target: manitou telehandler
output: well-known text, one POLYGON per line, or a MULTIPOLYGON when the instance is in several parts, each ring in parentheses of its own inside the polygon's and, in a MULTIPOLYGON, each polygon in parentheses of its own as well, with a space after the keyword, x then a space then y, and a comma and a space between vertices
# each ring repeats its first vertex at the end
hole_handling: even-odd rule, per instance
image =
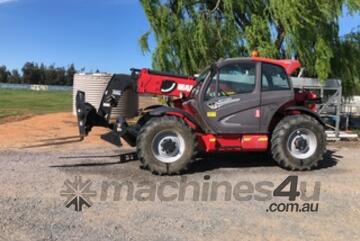
POLYGON ((222 59, 205 69, 197 78, 177 75, 144 69, 132 69, 131 75, 114 75, 107 87, 98 110, 90 104, 85 102, 85 92, 78 91, 76 95, 78 123, 81 137, 85 137, 95 125, 112 129, 110 134, 124 140, 131 146, 136 147, 136 154, 142 166, 157 174, 177 174, 183 172, 199 152, 270 152, 273 158, 281 167, 291 170, 309 170, 318 165, 326 149, 325 125, 315 110, 318 99, 314 93, 293 89, 289 75, 301 67, 298 60, 279 60, 256 57, 242 58, 222 59), (123 116, 114 121, 110 119, 111 109, 117 105, 125 91, 133 91, 139 94, 167 96, 168 104, 151 106, 137 112, 139 118, 136 124, 129 125, 123 116))

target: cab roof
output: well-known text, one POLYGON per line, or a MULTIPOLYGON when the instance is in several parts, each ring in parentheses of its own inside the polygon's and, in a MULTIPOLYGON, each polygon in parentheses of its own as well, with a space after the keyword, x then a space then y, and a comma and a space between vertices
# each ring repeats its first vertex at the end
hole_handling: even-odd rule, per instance
POLYGON ((268 63, 282 66, 284 68, 288 75, 290 75, 294 72, 301 67, 301 63, 297 60, 287 59, 282 59, 282 60, 266 58, 258 57, 251 57, 251 59, 255 61, 260 62, 268 63))
POLYGON ((260 62, 272 64, 277 65, 283 67, 288 75, 290 75, 294 72, 301 67, 301 63, 297 60, 287 59, 275 59, 260 57, 241 57, 239 58, 229 58, 220 60, 220 62, 228 62, 246 60, 251 60, 256 62, 260 62))

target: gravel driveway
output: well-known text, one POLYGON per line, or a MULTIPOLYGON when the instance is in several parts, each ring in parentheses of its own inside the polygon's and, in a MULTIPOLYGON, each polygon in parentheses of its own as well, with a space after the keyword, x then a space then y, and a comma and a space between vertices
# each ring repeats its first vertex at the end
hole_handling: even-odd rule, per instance
MULTIPOLYGON (((139 169, 137 160, 119 164, 116 155, 120 153, 117 148, 101 147, 88 149, 86 146, 66 149, 56 149, 0 150, 0 240, 193 240, 360 240, 360 154, 359 143, 331 144, 325 160, 319 169, 308 172, 288 172, 277 167, 262 154, 216 155, 194 163, 187 174, 182 176, 155 176, 146 171, 139 169), (233 186, 237 183, 245 182, 254 186, 262 182, 270 182, 274 184, 272 190, 290 175, 297 175, 300 182, 306 182, 309 187, 307 191, 311 193, 316 182, 321 183, 318 212, 267 212, 271 203, 289 203, 286 197, 271 197, 271 200, 259 201, 251 193, 249 201, 240 201, 231 196, 231 200, 226 200, 226 188, 221 189, 215 201, 194 201, 194 192, 190 184, 185 193, 184 200, 177 198, 172 201, 161 200, 156 196, 153 201, 148 195, 130 196, 130 201, 126 200, 127 189, 121 189, 121 195, 116 195, 115 183, 129 183, 139 191, 139 186, 143 191, 152 184, 170 183, 192 182, 204 189, 205 184, 225 182, 233 186), (82 206, 82 212, 75 212, 75 204, 67 208, 63 205, 67 198, 59 192, 66 190, 65 180, 74 181, 77 176, 81 176, 82 183, 89 179, 92 183, 89 190, 97 193, 86 200, 91 200, 91 207, 82 206), (82 158, 61 158, 70 156, 82 158), (95 158, 94 156, 113 156, 95 158), (104 192, 105 185, 109 188, 104 192)), ((168 185, 162 192, 166 196, 177 193, 177 188, 168 185)), ((297 198, 296 203, 303 202, 297 198)))

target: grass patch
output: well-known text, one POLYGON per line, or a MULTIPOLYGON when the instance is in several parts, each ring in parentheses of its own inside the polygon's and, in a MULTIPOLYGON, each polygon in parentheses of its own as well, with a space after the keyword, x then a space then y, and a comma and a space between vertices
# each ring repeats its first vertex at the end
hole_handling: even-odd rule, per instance
POLYGON ((5 119, 13 117, 21 118, 21 116, 30 116, 38 114, 61 112, 70 112, 72 108, 72 93, 70 92, 41 91, 23 90, 16 90, 0 89, 0 123, 5 121, 5 119))

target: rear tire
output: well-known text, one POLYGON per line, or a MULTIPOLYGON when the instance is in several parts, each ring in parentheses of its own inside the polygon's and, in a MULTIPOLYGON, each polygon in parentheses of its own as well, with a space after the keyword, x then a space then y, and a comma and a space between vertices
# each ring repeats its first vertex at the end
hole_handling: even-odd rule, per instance
POLYGON ((282 167, 289 170, 297 170, 301 171, 305 170, 309 170, 317 166, 326 150, 326 138, 324 128, 317 120, 310 116, 306 115, 294 115, 292 116, 288 116, 284 118, 278 123, 273 132, 271 140, 271 153, 274 160, 282 167))
POLYGON ((178 174, 186 170, 193 157, 196 153, 195 149, 196 147, 195 135, 193 134, 191 129, 187 126, 183 120, 172 116, 164 116, 150 119, 141 129, 137 139, 137 153, 142 166, 142 167, 147 169, 156 174, 162 175, 165 174, 178 174))

